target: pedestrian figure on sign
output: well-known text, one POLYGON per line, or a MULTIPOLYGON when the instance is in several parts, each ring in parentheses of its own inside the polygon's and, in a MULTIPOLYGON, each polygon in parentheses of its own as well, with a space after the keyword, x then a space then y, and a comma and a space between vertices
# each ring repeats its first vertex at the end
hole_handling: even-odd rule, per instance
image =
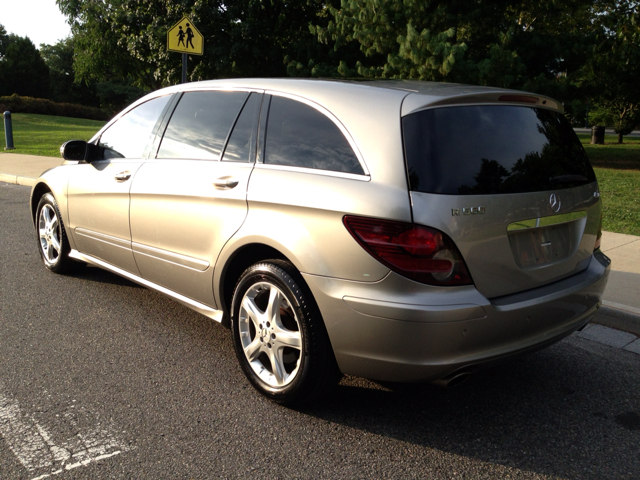
POLYGON ((186 29, 187 40, 186 47, 189 47, 189 44, 191 44, 191 48, 195 48, 193 44, 192 40, 194 37, 195 36, 192 29, 191 30, 190 26, 188 22, 186 25, 187 28, 186 29))
MULTIPOLYGON (((179 31, 177 35, 179 39, 178 43, 178 47, 179 46, 181 42, 182 44, 186 49, 186 46, 184 42, 185 33, 182 29, 182 26, 179 26, 179 31)), ((188 33, 190 30, 191 29, 188 29, 188 33)))

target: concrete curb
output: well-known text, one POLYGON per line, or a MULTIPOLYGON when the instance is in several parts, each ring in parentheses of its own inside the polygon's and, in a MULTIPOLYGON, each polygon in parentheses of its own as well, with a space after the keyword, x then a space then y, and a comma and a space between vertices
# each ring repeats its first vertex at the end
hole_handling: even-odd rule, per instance
POLYGON ((28 186, 32 187, 35 183, 36 179, 34 178, 26 177, 18 175, 6 174, 0 173, 0 181, 8 183, 13 184, 28 186))
POLYGON ((634 312, 635 308, 611 302, 604 301, 602 306, 591 322, 640 336, 640 315, 634 312))

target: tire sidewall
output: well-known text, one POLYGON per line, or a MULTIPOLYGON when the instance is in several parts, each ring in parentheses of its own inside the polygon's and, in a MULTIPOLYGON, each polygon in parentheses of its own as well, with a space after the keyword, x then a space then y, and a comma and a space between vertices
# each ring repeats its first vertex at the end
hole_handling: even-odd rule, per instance
POLYGON ((241 277, 235 289, 232 304, 232 316, 231 323, 234 347, 236 355, 244 373, 250 381, 262 394, 276 401, 284 401, 293 396, 302 389, 309 376, 309 358, 310 350, 307 320, 308 313, 303 306, 308 304, 300 287, 297 283, 286 271, 271 263, 261 263, 250 267, 241 277), (269 283, 281 290, 294 310, 298 320, 302 342, 302 350, 300 356, 300 364, 295 378, 287 385, 280 387, 274 387, 264 382, 253 370, 244 352, 240 338, 240 331, 238 323, 241 300, 249 289, 257 283, 269 283))
POLYGON ((57 273, 61 272, 64 268, 64 259, 69 252, 69 248, 63 223, 58 206, 54 196, 50 193, 46 193, 41 198, 37 206, 35 222, 35 230, 38 250, 46 268, 57 273), (47 205, 52 207, 58 219, 58 234, 60 241, 60 250, 57 259, 52 263, 48 261, 42 248, 39 231, 41 210, 47 205))

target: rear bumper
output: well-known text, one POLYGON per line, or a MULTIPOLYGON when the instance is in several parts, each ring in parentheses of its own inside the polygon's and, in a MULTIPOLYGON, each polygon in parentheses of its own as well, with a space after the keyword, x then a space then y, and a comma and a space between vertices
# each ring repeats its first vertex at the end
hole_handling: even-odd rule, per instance
POLYGON ((608 278, 610 260, 599 251, 593 255, 587 268, 576 275, 533 290, 490 300, 481 295, 474 287, 444 288, 421 285, 392 273, 379 282, 361 283, 304 274, 322 313, 341 372, 378 380, 406 382, 432 380, 447 377, 462 369, 472 369, 512 356, 548 346, 587 324, 598 310, 608 278))

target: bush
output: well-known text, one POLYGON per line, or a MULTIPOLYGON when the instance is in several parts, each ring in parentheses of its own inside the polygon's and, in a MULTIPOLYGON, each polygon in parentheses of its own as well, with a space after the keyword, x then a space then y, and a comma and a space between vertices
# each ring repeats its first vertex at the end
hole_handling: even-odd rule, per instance
POLYGON ((107 120, 111 118, 110 114, 98 108, 68 103, 56 103, 46 99, 27 97, 12 94, 14 95, 0 97, 0 111, 9 111, 13 113, 29 113, 70 117, 97 120, 107 120))

